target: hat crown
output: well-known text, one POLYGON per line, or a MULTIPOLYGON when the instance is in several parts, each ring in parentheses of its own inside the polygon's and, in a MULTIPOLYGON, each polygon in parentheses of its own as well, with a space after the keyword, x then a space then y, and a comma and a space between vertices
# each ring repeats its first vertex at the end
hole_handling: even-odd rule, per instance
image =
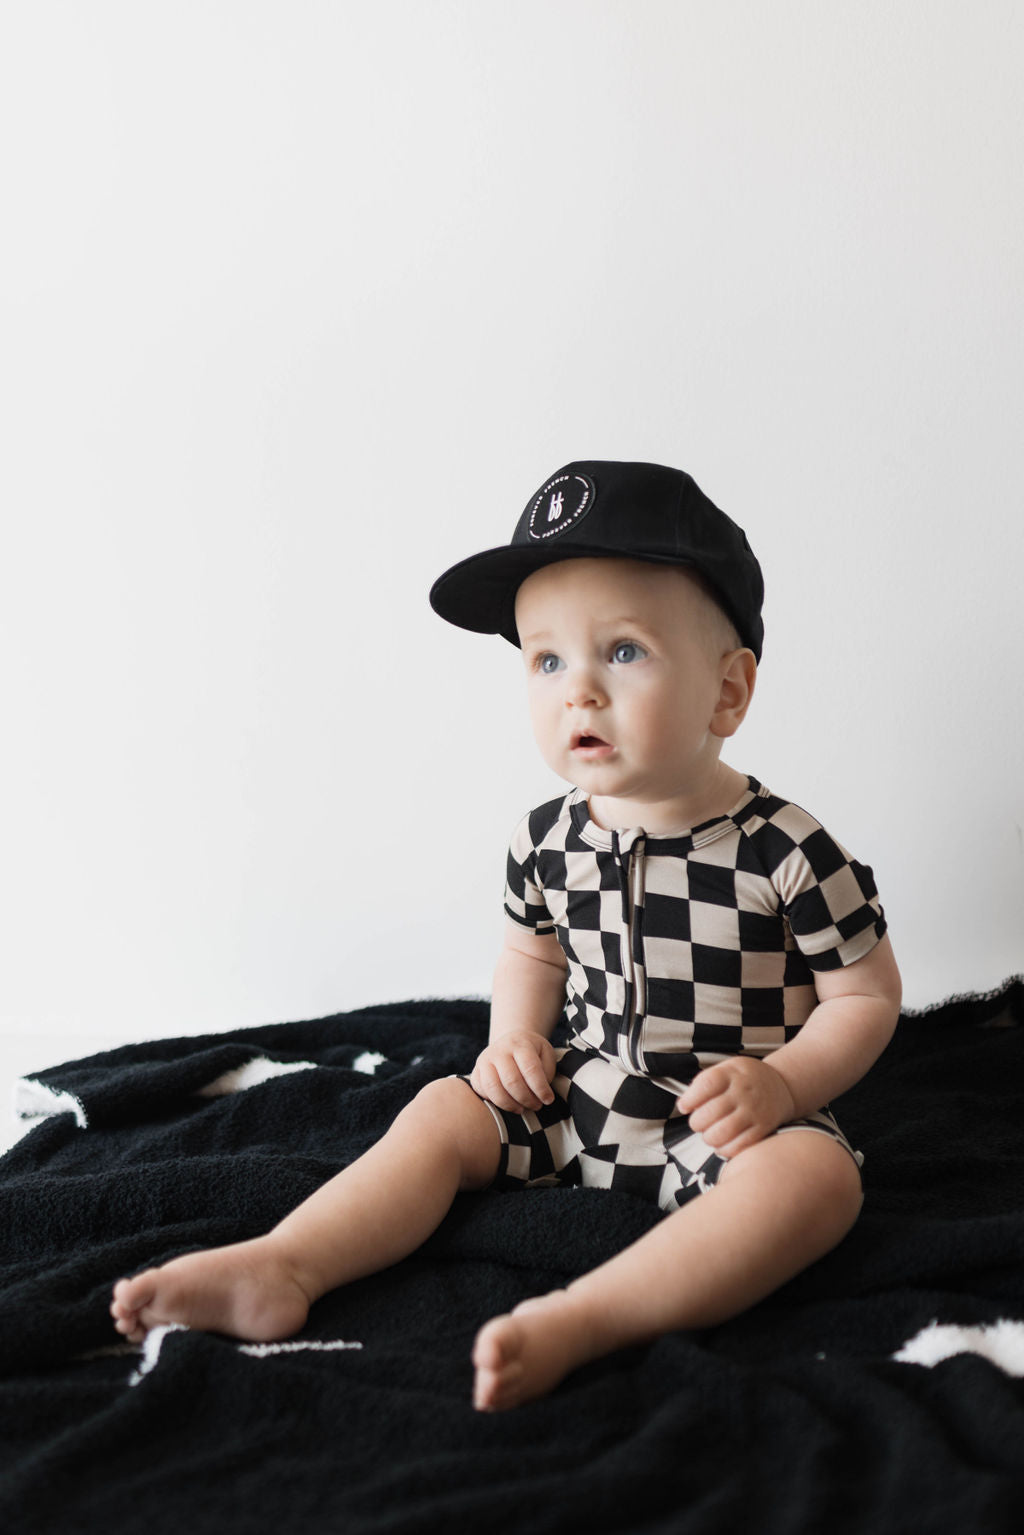
POLYGON ((509 545, 464 560, 440 577, 430 592, 434 609, 451 622, 483 632, 498 632, 518 644, 514 618, 514 594, 527 575, 546 564, 574 557, 614 557, 693 567, 707 580, 742 638, 759 659, 763 637, 761 571, 741 528, 709 499, 687 472, 664 465, 614 460, 576 460, 565 465, 548 478, 525 505, 509 545))

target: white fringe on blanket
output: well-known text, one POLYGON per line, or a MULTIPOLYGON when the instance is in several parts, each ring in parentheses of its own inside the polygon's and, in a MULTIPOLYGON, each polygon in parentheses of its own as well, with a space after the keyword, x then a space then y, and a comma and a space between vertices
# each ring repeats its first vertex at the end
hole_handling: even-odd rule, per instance
MULTIPOLYGON (((236 1344, 238 1351, 253 1358, 264 1358, 287 1353, 310 1352, 336 1352, 362 1349, 362 1342, 338 1340, 303 1340, 257 1344, 236 1344)), ((129 1386, 135 1386, 157 1367, 164 1342, 169 1335, 176 1332, 189 1332, 189 1328, 179 1324, 168 1324, 152 1328, 147 1334, 141 1346, 142 1357, 138 1368, 129 1379, 129 1386)))

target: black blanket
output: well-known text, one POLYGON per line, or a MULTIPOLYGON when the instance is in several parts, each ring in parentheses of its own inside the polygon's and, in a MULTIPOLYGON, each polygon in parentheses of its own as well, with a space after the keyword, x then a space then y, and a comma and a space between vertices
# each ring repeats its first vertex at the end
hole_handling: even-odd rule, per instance
POLYGON ((473 1001, 402 1003, 311 1021, 131 1046, 39 1074, 45 1117, 0 1163, 0 1527, 13 1532, 353 1532, 503 1531, 696 1532, 943 1531, 1016 1531, 1024 1518, 1024 1029, 1024 988, 1018 978, 995 997, 964 999, 902 1021, 893 1044, 865 1081, 834 1105, 840 1124, 865 1154, 865 1213, 841 1247, 743 1317, 705 1333, 678 1333, 604 1359, 569 1377, 550 1398, 503 1415, 477 1415, 470 1406, 471 1340, 483 1320, 592 1267, 649 1229, 658 1212, 628 1195, 572 1188, 464 1197, 417 1256, 318 1302, 295 1346, 269 1351, 182 1329, 153 1337, 145 1357, 119 1344, 106 1311, 114 1278, 184 1251, 261 1233, 381 1133, 427 1079, 468 1068, 485 1039, 487 1004, 473 1001), (951 1331, 927 1335, 945 1359, 930 1366, 893 1357, 935 1320, 951 1331))

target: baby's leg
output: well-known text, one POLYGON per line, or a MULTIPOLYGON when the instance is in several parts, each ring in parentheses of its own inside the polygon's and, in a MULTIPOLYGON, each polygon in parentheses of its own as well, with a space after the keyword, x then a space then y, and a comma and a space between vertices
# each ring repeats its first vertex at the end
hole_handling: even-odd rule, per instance
POLYGON ((264 1237, 182 1257, 116 1284, 111 1310, 118 1332, 138 1342, 153 1325, 175 1322, 259 1342, 285 1337, 301 1329, 313 1301, 336 1286, 390 1266, 417 1248, 439 1225, 459 1191, 484 1188, 497 1174, 501 1145, 491 1112, 464 1082, 451 1078, 428 1083, 375 1146, 318 1190, 264 1237))
POLYGON ((618 1348, 651 1340, 671 1330, 711 1327, 749 1308, 835 1246, 855 1223, 862 1201, 859 1173, 851 1156, 837 1142, 813 1130, 794 1130, 771 1136, 735 1156, 723 1171, 718 1185, 671 1214, 629 1248, 565 1289, 530 1301, 485 1325, 477 1337, 473 1357, 476 1370, 474 1405, 483 1410, 502 1410, 548 1392, 568 1371, 618 1348))

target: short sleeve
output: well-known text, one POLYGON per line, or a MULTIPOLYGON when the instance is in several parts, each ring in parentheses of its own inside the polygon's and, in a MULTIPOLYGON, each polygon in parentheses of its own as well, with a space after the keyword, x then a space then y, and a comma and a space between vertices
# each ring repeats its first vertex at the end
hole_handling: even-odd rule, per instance
POLYGON ((752 839, 777 893, 795 943, 812 971, 825 971, 848 966, 869 953, 885 934, 886 922, 871 869, 851 856, 815 819, 795 805, 778 801, 752 839))
POLYGON ((531 817, 526 815, 514 832, 508 851, 504 906, 507 917, 540 936, 555 933, 555 925, 546 905, 537 874, 537 856, 530 825, 531 817))

